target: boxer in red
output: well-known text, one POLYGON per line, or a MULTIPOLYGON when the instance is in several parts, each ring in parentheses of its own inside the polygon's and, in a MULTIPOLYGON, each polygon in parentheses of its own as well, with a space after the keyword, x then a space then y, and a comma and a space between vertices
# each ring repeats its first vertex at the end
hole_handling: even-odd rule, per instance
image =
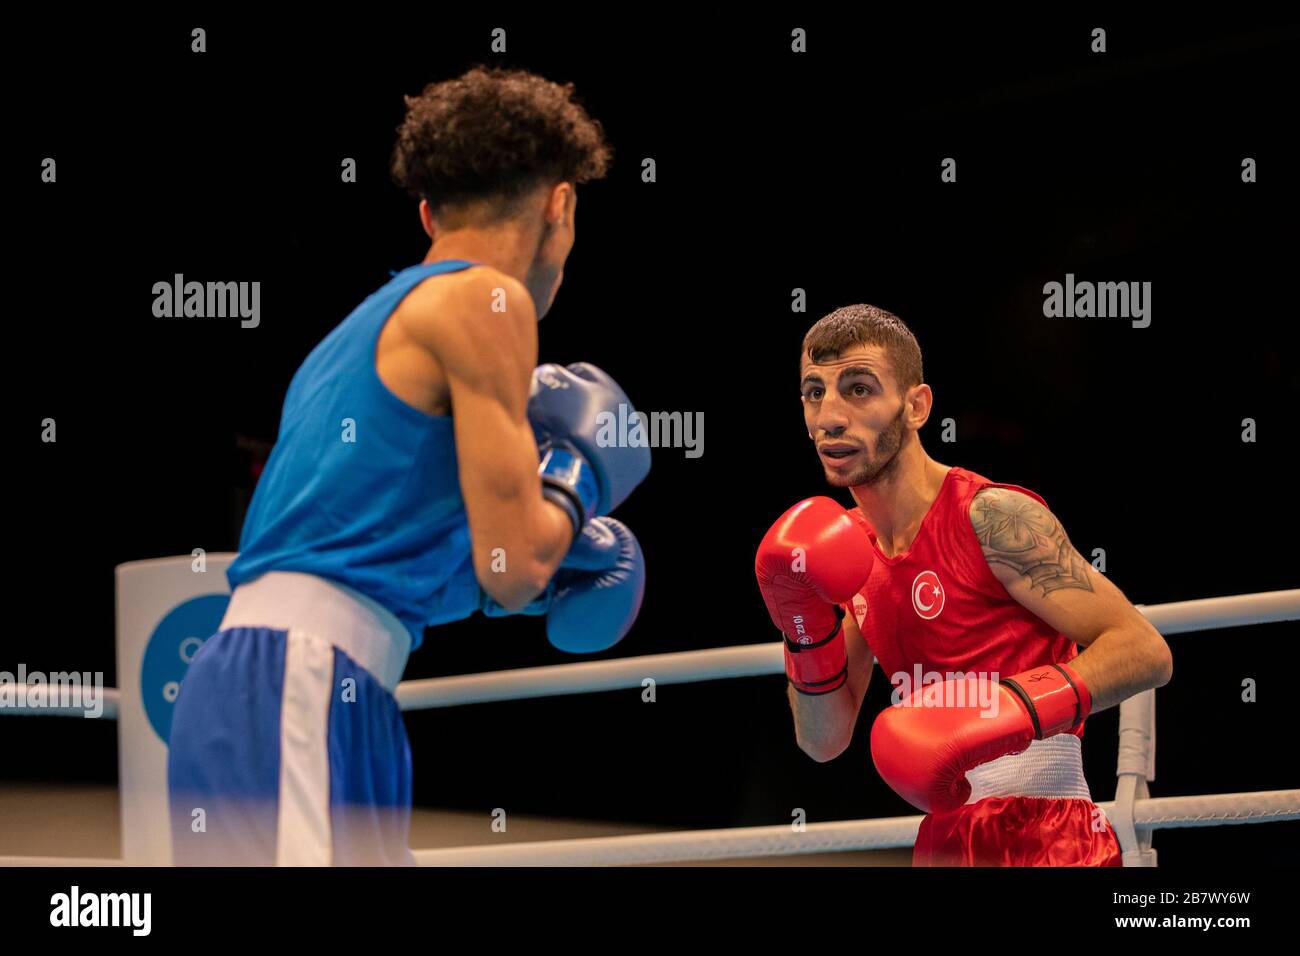
POLYGON ((814 760, 828 761, 844 751, 851 739, 875 660, 894 686, 892 702, 876 719, 870 736, 873 760, 886 782, 926 814, 914 846, 913 865, 1121 865, 1115 833, 1091 799, 1081 764, 1081 740, 1086 716, 1171 679, 1172 661, 1166 642, 1113 584, 1079 555, 1042 497, 930 458, 918 437, 934 403, 915 337, 899 318, 874 306, 858 305, 838 309, 814 324, 802 343, 801 388, 805 421, 830 485, 849 489, 857 506, 847 511, 829 497, 807 498, 780 517, 760 544, 755 568, 769 615, 785 637, 786 670, 797 741, 814 760))

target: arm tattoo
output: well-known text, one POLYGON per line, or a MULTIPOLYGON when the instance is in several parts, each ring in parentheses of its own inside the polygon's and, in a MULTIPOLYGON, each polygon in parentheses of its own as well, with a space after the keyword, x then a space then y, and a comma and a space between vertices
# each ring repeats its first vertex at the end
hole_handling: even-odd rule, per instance
POLYGON ((1062 526, 1048 509, 1029 497, 1004 489, 988 488, 976 494, 970 510, 972 525, 989 565, 1002 564, 1028 578, 1032 587, 1041 588, 1044 596, 1055 590, 1066 588, 1092 589, 1088 576, 1088 565, 1072 546, 1062 526))

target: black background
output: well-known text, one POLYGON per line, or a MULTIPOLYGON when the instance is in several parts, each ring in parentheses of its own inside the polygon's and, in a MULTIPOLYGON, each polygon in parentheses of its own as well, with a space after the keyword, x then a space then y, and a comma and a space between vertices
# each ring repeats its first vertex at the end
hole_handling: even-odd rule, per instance
MULTIPOLYGON (((752 573, 753 551, 770 522, 797 499, 828 492, 802 426, 797 390, 798 346, 809 324, 834 307, 863 300, 895 311, 917 332, 937 404, 921 438, 934 458, 1042 493, 1085 556, 1103 547, 1110 576, 1136 604, 1296 587, 1292 461, 1297 403, 1295 68, 1300 45, 1295 23, 1187 18, 1158 26, 1110 16, 891 20, 810 15, 683 16, 610 10, 600 17, 435 14, 371 25, 319 15, 284 24, 220 17, 39 23, 10 38, 41 70, 10 101, 14 303, 7 330, 11 418, 10 628, 0 643, 0 669, 103 670, 113 686, 113 567, 127 560, 235 548, 259 444, 273 440, 288 379, 312 346, 370 292, 428 250, 413 204, 387 179, 387 162, 404 95, 481 62, 524 67, 575 86, 617 151, 610 180, 580 189, 578 240, 554 309, 541 326, 542 361, 592 361, 618 378, 640 409, 705 413, 704 457, 657 449, 651 476, 617 515, 639 535, 650 568, 646 606, 613 658, 773 640, 752 573), (263 323, 154 319, 151 286, 172 277, 261 281, 263 323), (1041 286, 1070 272, 1085 281, 1152 281, 1152 323, 1043 319, 1041 286), (793 26, 810 31, 806 56, 788 51, 793 26), (507 29, 509 54, 489 52, 490 29, 507 29), (1094 26, 1108 29, 1109 53, 1088 52, 1094 26), (58 160, 58 185, 37 181, 45 156, 58 160), (208 30, 208 53, 190 53, 190 29, 208 30), (344 157, 358 160, 360 182, 339 182, 344 157), (958 183, 939 182, 942 158, 958 160, 958 183), (1242 158, 1258 160, 1259 183, 1241 183, 1242 158), (58 421, 58 444, 39 442, 44 417, 58 421), (656 159, 658 182, 641 182, 641 158, 656 159), (808 312, 791 312, 792 289, 807 290, 808 312), (1258 442, 1242 443, 1242 419, 1258 422, 1258 442), (955 444, 938 439, 945 418, 956 421, 955 444)), ((877 673, 853 747, 823 766, 796 749, 781 677, 662 686, 653 705, 631 691, 407 713, 420 805, 704 828, 787 822, 795 806, 816 821, 911 813, 871 769, 865 730, 889 691, 877 673)), ((1173 636, 1175 678, 1159 694, 1156 796, 1295 787, 1289 623, 1173 636), (1258 703, 1240 701, 1244 679, 1258 680, 1258 703)), ((0 780, 113 781, 117 770, 113 724, 3 718, 0 780)), ((534 619, 475 619, 428 632, 405 675, 414 678, 566 662, 534 619)), ((1292 824, 1159 832, 1161 863, 1294 860, 1297 826, 1292 824)), ((1113 797, 1117 710, 1090 720, 1084 756, 1095 800, 1113 797)))

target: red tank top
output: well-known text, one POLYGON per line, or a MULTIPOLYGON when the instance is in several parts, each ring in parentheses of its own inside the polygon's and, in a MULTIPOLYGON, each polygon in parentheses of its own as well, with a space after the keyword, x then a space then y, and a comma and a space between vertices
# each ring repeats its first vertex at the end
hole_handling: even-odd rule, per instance
MULTIPOLYGON (((880 551, 874 530, 864 521, 875 550, 875 562, 867 583, 847 607, 892 686, 900 686, 896 675, 904 674, 914 690, 917 670, 946 675, 958 672, 996 672, 1004 678, 1046 663, 1066 662, 1078 655, 1078 646, 1015 601, 990 569, 970 521, 969 508, 975 494, 988 486, 1019 491, 1046 505, 1040 495, 1019 486, 996 483, 964 468, 951 467, 909 550, 889 558, 880 551)), ((1082 737, 1082 724, 1074 732, 1082 737)))

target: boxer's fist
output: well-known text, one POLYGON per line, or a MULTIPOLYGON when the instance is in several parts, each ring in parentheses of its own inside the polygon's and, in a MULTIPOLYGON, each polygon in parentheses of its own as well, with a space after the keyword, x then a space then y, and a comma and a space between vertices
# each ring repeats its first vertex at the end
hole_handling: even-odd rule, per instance
POLYGON ((962 806, 972 794, 966 771, 1003 756, 1024 751, 1032 741, 1071 730, 1087 717, 1092 697, 1075 671, 1066 664, 1050 664, 1010 677, 990 687, 986 678, 974 676, 925 685, 899 704, 884 709, 874 722, 871 734, 872 759, 883 779, 903 798, 925 812, 942 812, 962 806))
POLYGON ((843 507, 829 497, 813 497, 794 505, 774 523, 760 544, 755 563, 756 576, 773 623, 794 643, 810 644, 829 636, 840 620, 835 605, 846 603, 864 586, 874 562, 872 544, 864 528, 843 507))
POLYGON ((867 581, 874 562, 872 543, 863 525, 829 497, 813 497, 793 506, 772 526, 760 544, 755 563, 756 577, 771 619, 785 637, 787 678, 798 691, 808 694, 830 693, 842 686, 847 678, 847 655, 840 623, 843 613, 838 605, 849 602, 867 581))
MULTIPOLYGON (((553 646, 570 653, 593 653, 610 648, 625 636, 638 615, 645 589, 645 565, 639 544, 630 529, 616 519, 601 516, 586 524, 544 592, 517 614, 547 615, 547 638, 553 646)), ((488 617, 510 616, 509 612, 484 594, 480 609, 488 617)))
POLYGON ((635 422, 633 409, 627 395, 609 375, 589 363, 575 363, 565 367, 547 363, 534 370, 527 413, 538 443, 544 495, 568 511, 576 529, 595 516, 607 514, 619 505, 646 476, 650 467, 649 445, 632 446, 623 442, 618 423, 635 422))

